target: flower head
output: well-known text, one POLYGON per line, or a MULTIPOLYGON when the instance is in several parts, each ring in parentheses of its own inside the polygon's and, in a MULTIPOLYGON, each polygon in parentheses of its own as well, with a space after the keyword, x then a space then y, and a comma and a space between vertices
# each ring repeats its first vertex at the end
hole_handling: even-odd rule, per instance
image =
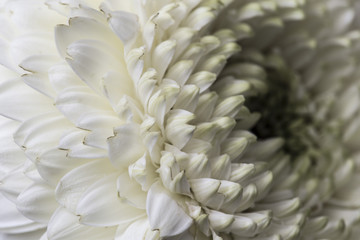
POLYGON ((358 172, 359 157, 358 146, 360 133, 358 60, 360 56, 359 5, 355 0, 338 1, 272 0, 245 1, 219 0, 141 0, 136 1, 44 0, 0 1, 1 38, 0 135, 2 146, 0 157, 1 205, 6 207, 0 214, 0 230, 2 238, 54 240, 77 239, 186 239, 307 239, 357 239, 356 225, 360 219, 358 172))

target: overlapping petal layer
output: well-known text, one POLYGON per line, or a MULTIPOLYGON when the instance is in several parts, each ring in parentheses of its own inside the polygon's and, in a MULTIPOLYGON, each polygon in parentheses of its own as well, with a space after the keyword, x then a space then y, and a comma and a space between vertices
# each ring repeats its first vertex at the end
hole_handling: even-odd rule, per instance
POLYGON ((0 1, 0 46, 1 52, 0 115, 0 179, 1 200, 7 211, 0 211, 0 231, 4 239, 75 239, 241 239, 357 239, 356 225, 360 219, 358 199, 359 158, 358 147, 360 133, 359 94, 360 21, 356 13, 360 11, 360 5, 354 0, 341 1, 333 0, 308 1, 302 0, 218 0, 141 0, 135 1, 26 0, 9 1, 0 1))

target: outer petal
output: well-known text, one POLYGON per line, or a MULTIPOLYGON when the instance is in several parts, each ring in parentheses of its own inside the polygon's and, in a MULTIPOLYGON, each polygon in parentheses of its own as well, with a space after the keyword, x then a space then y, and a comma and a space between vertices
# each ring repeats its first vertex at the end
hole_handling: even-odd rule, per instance
POLYGON ((138 19, 137 15, 131 13, 120 11, 116 11, 118 12, 114 12, 110 13, 110 25, 115 33, 117 34, 123 43, 127 51, 135 41, 138 33, 139 25, 138 19))
POLYGON ((112 31, 103 24, 96 20, 88 18, 82 17, 74 17, 69 20, 69 26, 63 25, 58 25, 55 29, 55 38, 58 50, 63 57, 65 57, 67 48, 70 44, 81 39, 88 39, 97 40, 108 43, 122 51, 123 46, 121 42, 112 31))
POLYGON ((31 185, 32 181, 25 175, 24 170, 23 168, 20 168, 16 170, 8 173, 7 175, 2 178, 1 179, 0 190, 3 195, 11 201, 16 202, 16 199, 21 192, 25 189, 31 185))
POLYGON ((92 161, 74 169, 67 173, 60 181, 55 191, 57 200, 59 204, 65 207, 71 211, 75 212, 78 202, 84 192, 94 183, 98 180, 105 175, 110 174, 114 172, 114 170, 110 164, 104 159, 92 161))
POLYGON ((157 183, 156 181, 150 189, 148 193, 146 208, 149 219, 150 225, 153 230, 158 229, 160 232, 160 236, 163 237, 175 236, 184 232, 192 225, 193 221, 184 211, 178 204, 177 202, 158 181, 157 183))
POLYGON ((128 203, 136 207, 136 208, 145 209, 146 201, 146 192, 145 192, 141 189, 141 185, 131 179, 130 178, 128 173, 124 172, 118 177, 117 181, 117 185, 118 195, 122 198, 127 199, 128 203))
POLYGON ((52 213, 58 206, 57 202, 55 201, 53 189, 48 186, 48 185, 40 183, 35 183, 28 188, 19 195, 17 199, 17 206, 20 212, 30 219, 43 223, 47 223, 52 213), (40 207, 33 207, 38 206, 40 207))
POLYGON ((0 116, 0 130, 1 128, 0 141, 1 150, 0 159, 0 178, 4 174, 14 169, 20 165, 24 162, 26 158, 24 154, 18 146, 13 142, 13 138, 12 136, 14 132, 19 125, 19 123, 6 118, 0 116))
POLYGON ((113 239, 115 234, 116 228, 102 227, 92 227, 83 225, 79 223, 79 217, 70 212, 64 208, 60 207, 55 212, 49 222, 47 231, 47 235, 48 239, 57 240, 77 239, 96 240, 100 239, 105 240, 109 240, 113 239))
POLYGON ((118 232, 115 238, 115 240, 137 240, 141 238, 142 239, 151 240, 155 240, 159 239, 159 231, 152 231, 150 227, 149 222, 147 218, 143 218, 138 220, 133 223, 128 227, 126 229, 124 232, 118 232))
POLYGON ((71 44, 67 48, 67 54, 71 57, 67 59, 69 64, 77 75, 87 84, 96 91, 100 93, 100 82, 101 78, 109 71, 113 71, 126 72, 125 65, 123 61, 122 53, 112 46, 102 42, 94 40, 81 40, 71 44))
MULTIPOLYGON (((0 239, 13 240, 39 240, 40 238, 43 234, 45 230, 43 229, 40 230, 29 232, 18 234, 6 234, 0 233, 0 239)), ((42 237, 41 240, 43 240, 42 237)))
POLYGON ((135 124, 126 124, 119 127, 114 130, 115 136, 108 138, 109 152, 109 156, 112 163, 115 167, 127 167, 133 163, 141 157, 144 153, 144 148, 140 136, 139 127, 135 124))
POLYGON ((54 186, 56 186, 60 179, 68 172, 72 169, 80 165, 85 163, 89 159, 74 159, 69 157, 67 150, 62 150, 55 148, 57 149, 52 149, 39 156, 36 162, 36 166, 39 173, 43 179, 54 186))
POLYGON ((138 218, 144 216, 145 211, 133 207, 122 200, 117 191, 116 184, 117 174, 113 174, 102 178, 89 187, 89 189, 84 193, 79 202, 77 207, 76 212, 80 217, 80 222, 86 225, 97 226, 112 226, 125 223, 129 223, 138 218))
MULTIPOLYGON (((1 193, 0 196, 0 204, 1 208, 0 215, 0 232, 3 233, 15 234, 26 233, 40 229, 41 229, 46 226, 44 224, 36 223, 29 219, 25 217, 17 210, 15 205, 4 197, 1 193)), ((8 239, 6 238, 2 238, 0 234, 0 239, 8 239)))
POLYGON ((54 108, 49 98, 42 95, 23 83, 21 79, 8 79, 1 82, 0 85, 0 115, 1 115, 17 120, 24 120, 36 115, 50 111, 54 108))

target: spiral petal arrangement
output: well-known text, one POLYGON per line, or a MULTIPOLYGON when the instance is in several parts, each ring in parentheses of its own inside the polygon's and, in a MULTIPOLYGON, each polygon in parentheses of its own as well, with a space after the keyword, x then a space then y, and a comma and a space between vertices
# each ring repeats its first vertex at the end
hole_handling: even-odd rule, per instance
POLYGON ((152 0, 121 1, 116 0, 0 0, 0 7, 0 144, 0 238, 7 240, 73 240, 142 240, 202 240, 349 239, 358 240, 360 216, 360 67, 360 3, 355 0, 152 0))

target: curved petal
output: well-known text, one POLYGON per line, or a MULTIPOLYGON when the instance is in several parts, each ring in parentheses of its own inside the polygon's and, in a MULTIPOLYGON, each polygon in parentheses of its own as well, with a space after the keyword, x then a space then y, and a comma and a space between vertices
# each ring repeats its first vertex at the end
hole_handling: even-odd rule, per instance
POLYGON ((167 190, 158 182, 153 184, 148 193, 146 208, 149 219, 150 225, 153 230, 158 229, 160 232, 160 237, 165 237, 174 236, 180 234, 184 232, 192 225, 193 221, 178 204, 175 198, 169 194, 167 190))
POLYGON ((86 190, 94 183, 102 177, 106 175, 110 174, 114 172, 113 168, 107 160, 102 159, 98 160, 94 160, 80 166, 70 171, 64 176, 60 180, 55 190, 56 198, 60 205, 61 205, 73 212, 75 212, 78 202, 81 197, 86 190))
MULTIPOLYGON (((0 196, 0 203, 1 207, 0 216, 0 232, 8 234, 16 234, 27 233, 44 228, 46 226, 45 224, 37 223, 23 216, 16 208, 15 204, 6 199, 1 193, 0 196)), ((1 236, 0 234, 0 239, 2 239, 1 236)), ((4 238, 7 239, 9 238, 4 238)))
POLYGON ((77 206, 76 212, 80 217, 79 221, 83 224, 93 226, 112 226, 120 224, 129 223, 138 218, 144 216, 145 211, 133 207, 121 199, 117 190, 116 181, 118 174, 115 173, 104 177, 92 184, 82 196, 77 206))
POLYGON ((79 217, 65 209, 66 208, 59 207, 55 212, 51 218, 48 225, 47 231, 47 235, 48 239, 56 240, 79 239, 96 240, 100 239, 105 240, 110 240, 114 238, 116 227, 98 227, 86 226, 79 223, 79 217))
POLYGON ((125 231, 118 232, 115 237, 115 240, 136 240, 142 238, 140 239, 152 240, 156 240, 160 239, 159 233, 160 232, 156 230, 154 231, 151 230, 148 219, 147 218, 143 218, 133 222, 130 226, 127 227, 125 231))
POLYGON ((20 194, 17 199, 17 207, 22 214, 32 220, 42 223, 47 223, 50 218, 53 211, 57 208, 58 204, 55 199, 54 192, 52 188, 45 184, 39 183, 35 183, 20 194))
POLYGON ((140 133, 139 126, 135 124, 125 124, 121 126, 114 129, 115 136, 108 138, 109 157, 113 165, 118 168, 125 168, 136 161, 143 156, 145 150, 142 141, 140 137, 140 133))

